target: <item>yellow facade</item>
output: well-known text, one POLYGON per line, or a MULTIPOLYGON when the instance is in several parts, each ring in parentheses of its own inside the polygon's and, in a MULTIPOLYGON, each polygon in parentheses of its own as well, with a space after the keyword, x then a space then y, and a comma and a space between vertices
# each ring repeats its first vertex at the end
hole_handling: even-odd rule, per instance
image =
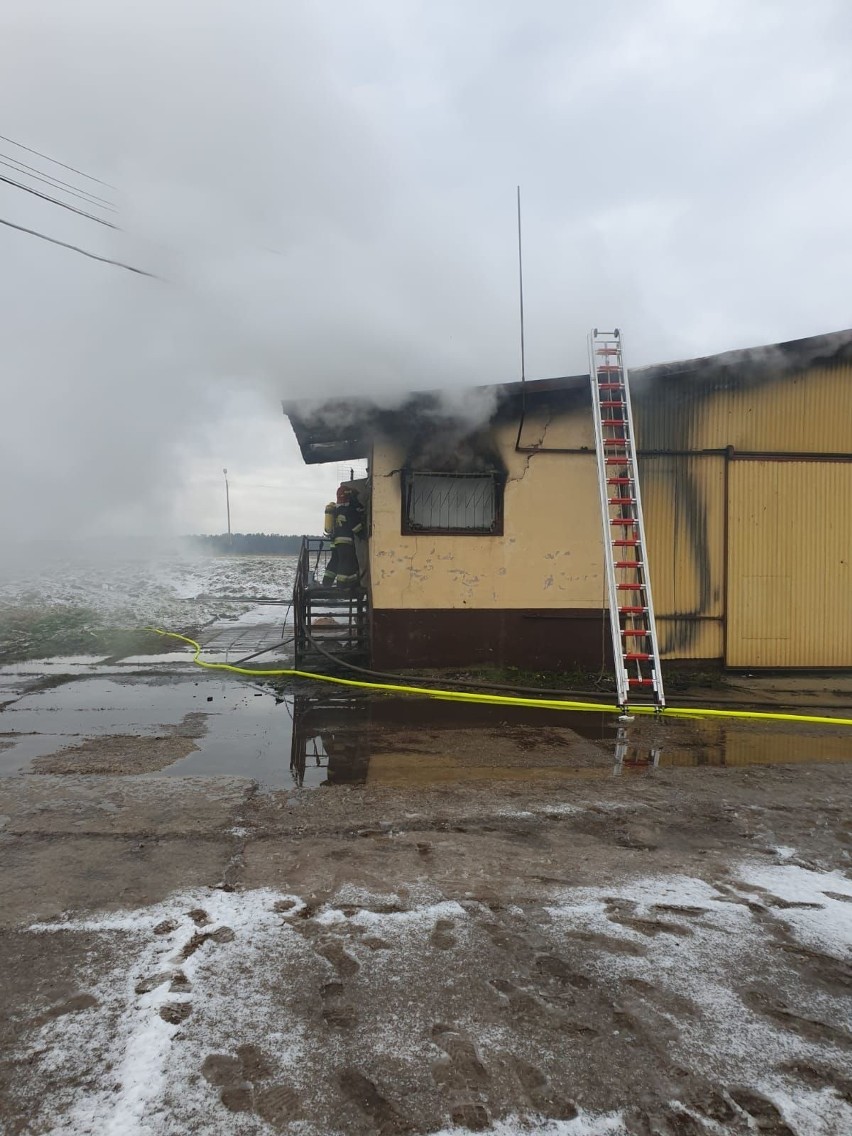
POLYGON ((686 659, 721 659, 724 639, 725 521, 725 491, 726 461, 722 455, 699 457, 661 455, 641 457, 639 465, 651 582, 662 657, 686 659))
MULTIPOLYGON (((749 376, 644 378, 640 371, 632 384, 651 580, 664 659, 721 659, 733 666, 852 667, 852 367, 846 363, 790 374, 749 376)), ((370 574, 373 609, 600 609, 604 606, 603 549, 590 403, 526 420, 523 441, 543 448, 537 453, 515 452, 517 421, 494 426, 494 441, 507 471, 503 536, 401 535, 400 469, 407 456, 393 439, 375 441, 371 465, 372 507, 370 574), (578 452, 546 453, 547 448, 578 452)))
POLYGON ((644 449, 712 450, 731 446, 740 452, 849 453, 852 448, 852 366, 845 364, 784 375, 730 383, 727 390, 721 380, 691 380, 690 375, 645 389, 641 381, 633 386, 638 441, 644 449))
MULTIPOLYGON (((514 452, 517 426, 510 423, 496 429, 496 445, 508 471, 504 497, 504 536, 432 534, 401 535, 401 495, 399 471, 406 454, 392 441, 375 443, 372 462, 372 538, 370 542, 371 603, 374 609, 529 608, 601 608, 603 593, 603 558, 595 461, 586 454, 527 454, 514 452)), ((560 447, 595 446, 589 415, 562 416, 548 428, 548 444, 560 447)), ((534 417, 528 422, 533 435, 539 425, 534 417)))
POLYGON ((817 461, 782 462, 753 460, 732 462, 730 473, 729 514, 729 578, 727 663, 732 666, 779 667, 843 667, 852 665, 852 473, 852 463, 817 461))

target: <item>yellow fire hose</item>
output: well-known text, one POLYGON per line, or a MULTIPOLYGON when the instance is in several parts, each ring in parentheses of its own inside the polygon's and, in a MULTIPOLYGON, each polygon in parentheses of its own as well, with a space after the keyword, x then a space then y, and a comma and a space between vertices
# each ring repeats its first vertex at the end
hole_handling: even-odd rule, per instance
MULTIPOLYGON (((201 658, 202 647, 198 642, 186 636, 154 627, 145 629, 185 643, 194 649, 193 662, 202 668, 256 677, 288 676, 329 683, 371 691, 420 696, 469 703, 525 707, 566 711, 570 710, 621 714, 621 710, 608 703, 547 699, 435 689, 397 684, 381 683, 314 673, 291 668, 266 669, 242 667, 226 663, 211 662, 201 658)), ((852 718, 848 718, 740 710, 677 707, 667 707, 661 711, 652 705, 639 705, 630 706, 630 714, 656 714, 668 718, 725 718, 802 723, 852 727, 852 718)))

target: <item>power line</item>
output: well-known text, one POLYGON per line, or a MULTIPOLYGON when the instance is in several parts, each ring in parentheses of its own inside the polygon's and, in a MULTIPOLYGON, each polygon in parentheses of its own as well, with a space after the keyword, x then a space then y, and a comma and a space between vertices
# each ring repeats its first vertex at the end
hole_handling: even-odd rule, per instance
POLYGON ((66 189, 60 188, 68 184, 48 175, 44 176, 30 167, 18 162, 13 158, 6 160, 9 156, 0 155, 0 164, 9 168, 23 176, 43 182, 52 188, 75 197, 97 208, 107 209, 112 212, 117 212, 116 208, 108 202, 83 191, 78 191, 70 187, 66 189))
POLYGON ((0 158, 6 158, 17 166, 18 173, 22 174, 25 169, 34 175, 39 175, 58 185, 64 185, 66 189, 78 193, 82 193, 84 197, 89 198, 93 201, 97 201, 110 209, 116 209, 113 203, 106 198, 99 198, 97 193, 90 193, 89 190, 84 190, 82 185, 75 185, 70 182, 65 182, 59 177, 55 177, 47 172, 47 169, 40 169, 36 166, 27 166, 26 162, 14 157, 9 153, 0 153, 0 158))
POLYGON ((116 260, 99 255, 83 249, 79 247, 9 221, 0 217, 0 224, 47 241, 56 245, 69 249, 87 257, 104 263, 116 266, 136 274, 159 280, 163 278, 152 273, 116 260))
POLYGON ((0 135, 0 140, 4 141, 53 163, 63 168, 104 186, 116 190, 116 187, 104 181, 50 157, 34 149, 17 142, 5 136, 0 135))
POLYGON ((119 227, 111 222, 84 211, 62 201, 0 174, 0 182, 6 183, 77 214, 118 231, 119 227))

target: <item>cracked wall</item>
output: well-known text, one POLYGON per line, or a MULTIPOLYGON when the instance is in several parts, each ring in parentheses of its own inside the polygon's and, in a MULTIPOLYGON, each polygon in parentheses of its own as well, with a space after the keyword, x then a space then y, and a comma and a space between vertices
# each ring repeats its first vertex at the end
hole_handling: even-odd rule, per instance
MULTIPOLYGON (((603 605, 603 559, 595 462, 584 454, 516 453, 517 421, 494 426, 494 442, 506 469, 503 536, 436 534, 401 535, 400 467, 405 463, 404 447, 389 440, 375 441, 372 464, 372 536, 369 544, 373 609, 548 609, 581 608, 600 610, 603 605)), ((535 442, 546 436, 547 447, 595 449, 592 422, 587 409, 568 414, 528 413, 523 436, 535 442)))

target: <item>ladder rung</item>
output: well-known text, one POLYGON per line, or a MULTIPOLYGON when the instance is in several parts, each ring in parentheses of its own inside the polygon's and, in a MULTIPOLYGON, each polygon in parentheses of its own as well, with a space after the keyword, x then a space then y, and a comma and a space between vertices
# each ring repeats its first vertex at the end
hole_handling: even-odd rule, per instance
POLYGON ((621 526, 625 527, 636 526, 638 525, 638 517, 631 518, 615 518, 610 520, 610 525, 617 527, 621 526))
POLYGON ((607 501, 611 505, 631 505, 635 504, 635 498, 622 498, 612 498, 607 501))
POLYGON ((647 612, 647 608, 643 606, 620 606, 618 611, 622 614, 643 614, 647 612))
POLYGON ((623 390, 625 385, 621 382, 604 382, 598 384, 599 390, 623 390))
POLYGON ((605 465, 629 466, 633 459, 628 455, 624 457, 605 457, 605 465))
POLYGON ((607 478, 607 485, 627 485, 632 484, 634 478, 628 477, 617 477, 613 478, 607 478))
POLYGON ((614 564, 615 569, 638 568, 644 567, 643 562, 639 561, 616 561, 614 564))
POLYGON ((623 658, 627 661, 648 661, 652 659, 653 655, 643 652, 630 652, 623 654, 623 658))
POLYGON ((648 686, 653 685, 654 680, 649 678, 628 678, 628 684, 632 686, 648 686))
MULTIPOLYGON (((616 585, 617 590, 624 591, 639 591, 644 589, 644 583, 621 583, 616 585)), ((643 608, 638 610, 644 610, 643 608)))
POLYGON ((621 629, 621 635, 627 637, 649 637, 651 632, 647 629, 639 630, 641 629, 621 629))
POLYGON ((599 403, 602 408, 623 408, 627 406, 623 401, 603 400, 599 403))
POLYGON ((596 354, 601 355, 609 356, 610 355, 617 355, 619 349, 616 347, 608 347, 596 348, 596 354))
MULTIPOLYGON (((617 438, 615 439, 604 439, 603 444, 606 447, 617 447, 626 449, 629 441, 625 438, 617 438)), ((624 460, 627 460, 626 456, 624 460)))
POLYGON ((615 373, 619 373, 622 371, 622 367, 617 364, 610 364, 605 363, 601 364, 598 364, 596 368, 599 374, 604 373, 610 374, 615 373))
POLYGON ((639 537, 635 537, 631 538, 621 538, 613 540, 612 543, 613 547, 636 547, 641 543, 639 537))

